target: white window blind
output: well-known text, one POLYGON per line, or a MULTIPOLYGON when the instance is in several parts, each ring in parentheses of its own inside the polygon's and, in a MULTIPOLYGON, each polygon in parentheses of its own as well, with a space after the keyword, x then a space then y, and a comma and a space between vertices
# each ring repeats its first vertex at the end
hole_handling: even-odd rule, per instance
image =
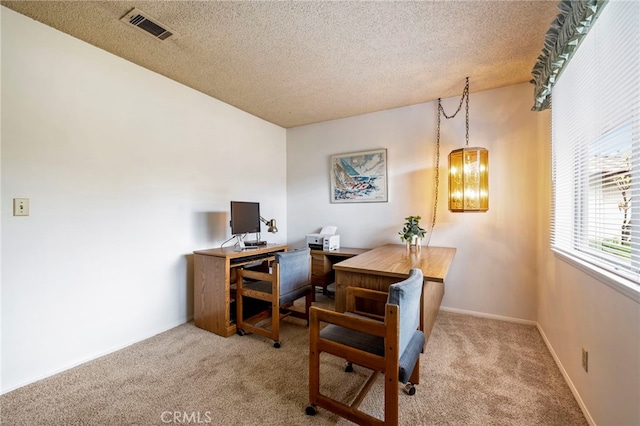
POLYGON ((553 249, 611 273, 640 290, 640 170, 640 1, 611 1, 604 8, 593 26, 563 70, 553 89, 552 106, 553 211, 551 237, 553 249))

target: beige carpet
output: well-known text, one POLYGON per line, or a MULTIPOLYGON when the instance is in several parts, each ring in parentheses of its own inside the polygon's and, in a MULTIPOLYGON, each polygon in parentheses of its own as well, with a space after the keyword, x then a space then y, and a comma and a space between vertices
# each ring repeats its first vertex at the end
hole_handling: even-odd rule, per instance
MULTIPOLYGON (((220 337, 188 323, 109 355, 1 396, 1 425, 152 425, 175 424, 255 425, 314 425, 351 424, 322 409, 315 417, 306 416, 308 368, 308 335, 303 321, 287 318, 281 332, 282 349, 274 349, 270 341, 255 335, 220 337)), ((587 425, 586 421, 535 327, 440 312, 422 360, 421 382, 414 397, 400 393, 400 423, 406 425, 587 425)), ((321 374, 323 390, 346 397, 353 396, 367 377, 361 367, 351 374, 342 372, 343 361, 324 354, 321 374)), ((382 377, 360 407, 378 417, 382 417, 382 377)))

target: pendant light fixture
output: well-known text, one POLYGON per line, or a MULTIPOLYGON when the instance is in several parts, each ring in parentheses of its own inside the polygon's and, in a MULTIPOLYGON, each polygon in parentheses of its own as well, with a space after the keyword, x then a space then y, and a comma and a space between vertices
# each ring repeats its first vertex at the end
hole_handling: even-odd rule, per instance
POLYGON ((464 148, 453 150, 449 155, 449 210, 453 212, 484 212, 488 210, 488 149, 476 147, 469 147, 469 77, 467 77, 465 87, 457 111, 449 117, 442 107, 440 97, 438 101, 437 143, 440 144, 440 118, 441 114, 447 119, 454 118, 461 109, 463 102, 466 98, 466 143, 464 148))

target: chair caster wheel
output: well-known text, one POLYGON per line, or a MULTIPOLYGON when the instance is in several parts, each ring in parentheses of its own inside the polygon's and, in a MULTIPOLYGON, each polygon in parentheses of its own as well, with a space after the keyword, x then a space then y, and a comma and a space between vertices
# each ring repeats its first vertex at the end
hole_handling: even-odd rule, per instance
POLYGON ((317 410, 315 406, 313 405, 308 405, 305 410, 306 415, 311 416, 313 416, 317 414, 317 410))
POLYGON ((274 341, 273 347, 275 348, 279 348, 281 347, 281 343, 277 341, 275 343, 274 341))
POLYGON ((239 336, 243 336, 247 333, 242 329, 238 328, 236 331, 236 334, 239 336))
POLYGON ((413 395, 416 393, 415 385, 411 383, 407 383, 404 388, 404 392, 408 395, 412 396, 413 395))
POLYGON ((344 371, 349 373, 354 371, 353 366, 351 362, 347 362, 347 364, 345 366, 344 371))

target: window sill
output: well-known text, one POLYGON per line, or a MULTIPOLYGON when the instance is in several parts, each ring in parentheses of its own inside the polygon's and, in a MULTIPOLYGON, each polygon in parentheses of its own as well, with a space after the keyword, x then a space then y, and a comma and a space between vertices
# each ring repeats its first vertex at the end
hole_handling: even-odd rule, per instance
POLYGON ((635 283, 610 272, 596 266, 558 249, 552 248, 552 250, 559 259, 579 269, 584 272, 637 303, 640 303, 640 287, 635 283))

